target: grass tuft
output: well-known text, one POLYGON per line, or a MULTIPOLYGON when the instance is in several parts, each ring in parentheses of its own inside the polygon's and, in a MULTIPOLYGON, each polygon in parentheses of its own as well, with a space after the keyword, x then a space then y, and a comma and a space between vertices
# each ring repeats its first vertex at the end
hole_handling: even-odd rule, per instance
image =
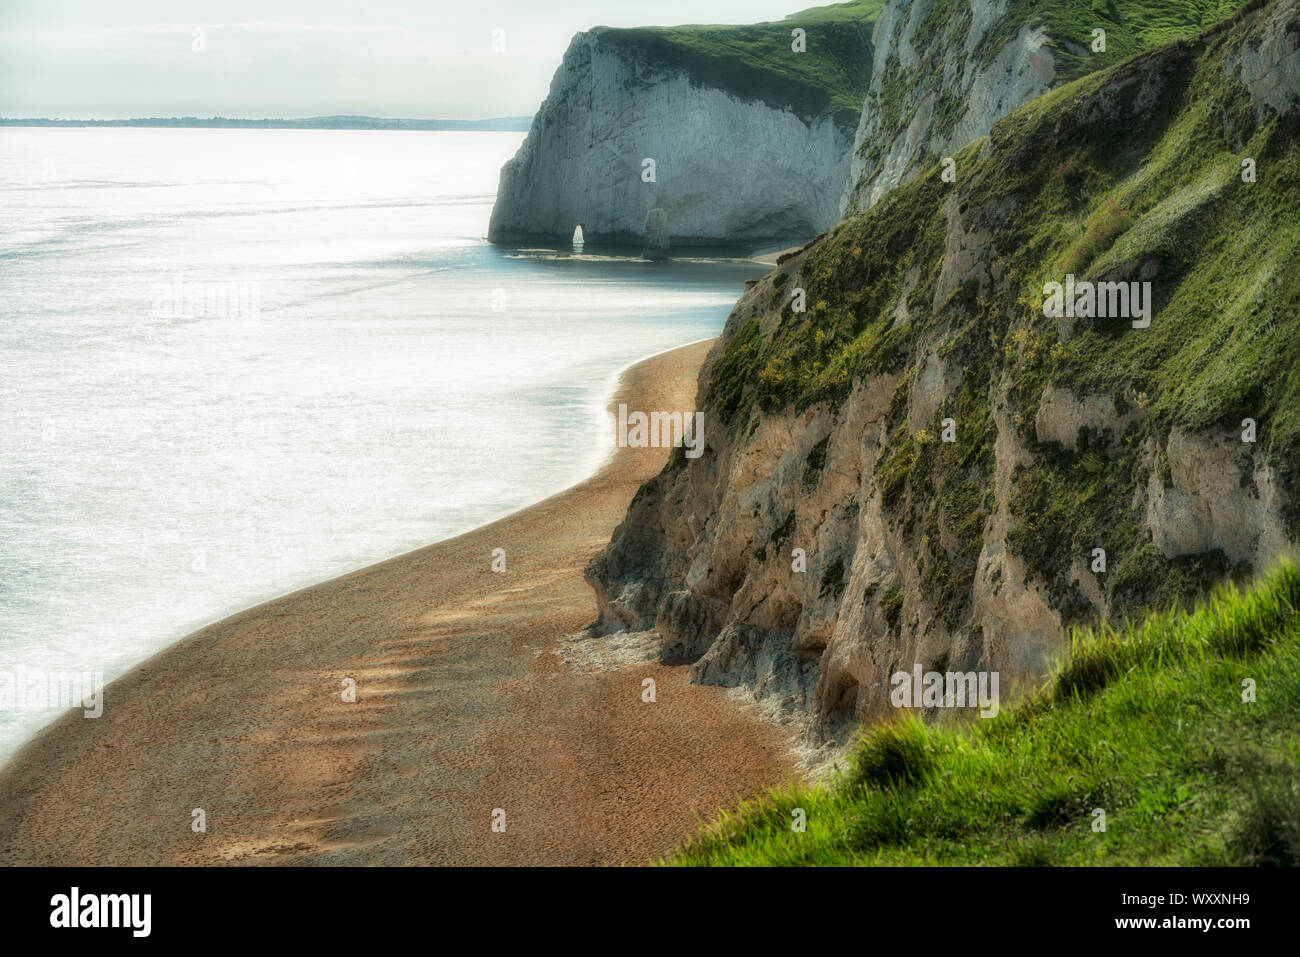
POLYGON ((847 780, 850 786, 867 786, 912 785, 921 781, 933 765, 930 752, 931 744, 927 730, 920 721, 913 718, 897 722, 866 729, 855 755, 847 780))

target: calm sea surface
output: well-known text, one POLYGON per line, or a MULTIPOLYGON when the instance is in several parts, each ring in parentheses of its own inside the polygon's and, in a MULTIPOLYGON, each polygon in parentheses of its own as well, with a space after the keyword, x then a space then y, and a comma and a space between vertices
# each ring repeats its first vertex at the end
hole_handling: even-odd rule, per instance
POLYGON ((58 712, 6 707, 3 682, 50 672, 103 672, 107 681, 183 635, 240 608, 472 528, 556 491, 588 474, 605 455, 610 433, 601 412, 620 368, 648 354, 717 334, 746 279, 765 271, 749 263, 691 261, 655 264, 606 256, 502 251, 483 241, 500 168, 524 134, 106 129, 4 129, 0 131, 0 761, 58 712))

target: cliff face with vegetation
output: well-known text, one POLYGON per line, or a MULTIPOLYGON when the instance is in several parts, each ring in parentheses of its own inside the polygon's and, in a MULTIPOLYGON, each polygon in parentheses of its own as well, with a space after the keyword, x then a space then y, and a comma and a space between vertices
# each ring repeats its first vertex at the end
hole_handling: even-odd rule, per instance
POLYGON ((488 237, 496 243, 566 242, 580 224, 587 243, 642 243, 648 211, 665 210, 670 244, 687 245, 800 241, 836 223, 860 106, 871 75, 870 27, 881 0, 860 1, 796 14, 784 21, 757 25, 624 29, 597 28, 575 37, 518 154, 503 168, 488 237), (805 31, 806 51, 793 50, 795 28, 805 31), (653 182, 645 174, 645 160, 654 160, 653 182))
POLYGON ((853 723, 889 713, 890 674, 911 668, 999 671, 1003 688, 1040 679, 1062 647, 1063 625, 1108 621, 1197 596, 1209 583, 1264 566, 1297 538, 1296 469, 1300 462, 1300 148, 1300 0, 1256 4, 1198 38, 1174 42, 1068 85, 993 123, 988 135, 954 152, 956 182, 946 182, 935 165, 787 258, 738 302, 699 379, 708 445, 700 459, 675 458, 637 496, 609 546, 588 568, 601 610, 595 632, 653 632, 666 659, 694 659, 694 680, 743 688, 779 719, 802 721, 809 749, 842 739, 853 723), (1091 281, 1149 282, 1155 306, 1151 325, 1141 330, 1125 319, 1055 319, 1043 315, 1044 285, 1069 276, 1091 281), (806 293, 807 312, 793 310, 797 289, 806 293), (1105 569, 1093 571, 1098 547, 1105 550, 1105 569))
POLYGON ((1229 15, 1237 0, 889 0, 879 14, 873 36, 876 63, 854 145, 851 170, 841 208, 845 214, 867 209, 892 188, 913 178, 942 157, 989 132, 995 120, 1052 89, 1170 39, 1191 35, 1229 15), (1105 49, 1094 50, 1094 30, 1104 31, 1105 49))

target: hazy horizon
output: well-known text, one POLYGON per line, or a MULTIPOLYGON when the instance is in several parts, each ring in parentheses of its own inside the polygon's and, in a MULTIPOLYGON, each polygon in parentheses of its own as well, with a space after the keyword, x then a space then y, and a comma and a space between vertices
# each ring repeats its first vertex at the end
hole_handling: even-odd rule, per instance
POLYGON ((250 116, 209 114, 205 115, 185 114, 143 114, 119 117, 93 116, 38 116, 34 115, 12 116, 0 114, 0 121, 14 122, 37 121, 124 123, 154 119, 177 120, 191 119, 203 121, 223 120, 257 122, 322 120, 333 119, 368 119, 377 120, 470 123, 530 119, 533 114, 527 114, 473 117, 409 116, 344 113, 323 113, 297 116, 250 116))
POLYGON ((573 35, 596 26, 633 26, 687 23, 743 23, 777 19, 809 6, 796 0, 666 0, 653 6, 629 0, 558 0, 533 4, 519 0, 488 0, 473 6, 380 0, 361 5, 340 0, 231 0, 218 8, 195 0, 130 0, 106 8, 89 0, 16 0, 0 8, 0 116, 15 119, 121 120, 155 117, 221 117, 260 120, 352 115, 385 118, 468 120, 531 116, 544 98, 555 70, 573 35))

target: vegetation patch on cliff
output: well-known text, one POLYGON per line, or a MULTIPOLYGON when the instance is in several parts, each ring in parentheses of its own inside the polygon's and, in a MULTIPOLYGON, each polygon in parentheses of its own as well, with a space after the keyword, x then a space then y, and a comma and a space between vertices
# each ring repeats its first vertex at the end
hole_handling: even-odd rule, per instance
POLYGON ((1245 0, 1012 0, 1005 13, 979 44, 976 51, 986 66, 1025 23, 1045 25, 1057 63, 1057 76, 1064 81, 1073 80, 1098 69, 1111 66, 1133 55, 1174 40, 1196 36, 1231 15, 1245 0), (1093 30, 1105 30, 1105 51, 1093 51, 1093 30))
POLYGON ((836 782, 823 787, 791 787, 741 806, 685 846, 671 863, 703 865, 1300 865, 1300 751, 1293 733, 1300 713, 1300 570, 1285 562, 1246 591, 1227 585, 1193 610, 1158 613, 1122 629, 1075 630, 1069 657, 1046 684, 1012 708, 965 728, 929 727, 911 718, 869 729, 836 782))
POLYGON ((872 73, 871 32, 884 0, 856 0, 852 2, 809 9, 781 21, 748 25, 693 25, 669 27, 621 28, 598 27, 590 31, 601 38, 666 67, 685 70, 700 83, 722 89, 744 99, 758 99, 776 108, 788 108, 807 120, 828 112, 842 125, 855 129, 872 73), (794 28, 806 31, 806 49, 800 53, 792 49, 794 28))
MULTIPOLYGON (((1243 0, 1011 0, 998 18, 985 28, 970 54, 972 64, 982 70, 990 69, 998 55, 1026 28, 1042 28, 1053 57, 1053 83, 1066 83, 1173 40, 1192 37, 1230 16, 1243 0), (1105 31, 1105 49, 1093 50, 1096 29, 1105 31)), ((971 43, 972 7, 966 0, 932 0, 912 35, 909 50, 899 53, 909 16, 900 16, 895 22, 871 108, 876 111, 878 128, 858 149, 869 176, 877 171, 888 147, 904 134, 919 110, 930 104, 929 130, 932 144, 945 143, 966 114, 965 89, 953 90, 954 76, 944 63, 971 43)), ((929 160, 939 159, 932 147, 929 160)))

